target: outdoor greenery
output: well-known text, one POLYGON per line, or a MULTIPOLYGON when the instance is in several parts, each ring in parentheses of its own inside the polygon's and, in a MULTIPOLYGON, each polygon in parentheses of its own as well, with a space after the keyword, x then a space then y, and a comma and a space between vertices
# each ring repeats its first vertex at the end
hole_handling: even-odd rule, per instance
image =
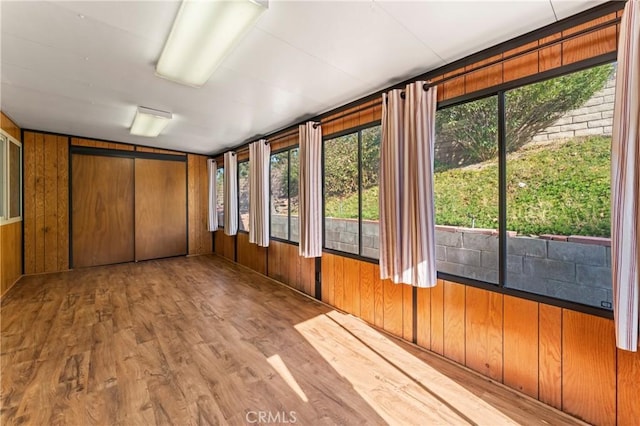
MULTIPOLYGON (((531 140, 533 136, 550 125, 566 112, 582 105, 596 92, 602 89, 613 71, 613 64, 606 64, 578 72, 528 85, 506 92, 505 97, 505 110, 507 122, 507 152, 514 152, 531 140)), ((450 156, 447 161, 439 160, 438 169, 477 163, 497 158, 498 143, 497 96, 490 97, 439 110, 437 114, 436 129, 439 145, 451 145, 450 156)))
MULTIPOLYGON (((508 156, 507 179, 507 230, 529 235, 551 234, 599 236, 608 237, 610 232, 610 175, 609 171, 610 153, 610 137, 597 136, 584 139, 576 139, 563 143, 528 147, 508 156)), ((498 225, 498 173, 496 160, 478 165, 442 171, 435 174, 436 224, 471 227, 475 219, 475 227, 496 229, 498 225)), ((326 204, 326 217, 357 218, 358 213, 357 194, 343 199, 335 199, 326 204)), ((369 198, 377 200, 378 188, 374 187, 362 192, 363 200, 369 198)), ((363 219, 378 219, 378 211, 373 209, 363 210, 363 219)), ((370 207, 376 203, 367 203, 370 207)))

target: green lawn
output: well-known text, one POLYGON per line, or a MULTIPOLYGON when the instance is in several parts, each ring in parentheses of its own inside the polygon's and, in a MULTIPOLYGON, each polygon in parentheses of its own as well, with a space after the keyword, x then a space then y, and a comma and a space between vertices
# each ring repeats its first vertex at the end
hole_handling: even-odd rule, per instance
MULTIPOLYGON (((535 145, 526 147, 508 156, 507 175, 507 229, 523 234, 532 235, 546 234, 602 236, 607 238, 610 234, 610 138, 597 136, 549 145, 535 145)), ((498 223, 498 165, 494 160, 478 165, 444 171, 436 173, 436 223, 443 225, 470 226, 475 218, 475 227, 486 228, 496 228, 498 223)), ((326 203, 327 217, 357 218, 358 203, 357 195, 340 199, 328 199, 326 203)), ((363 190, 363 219, 378 219, 377 203, 378 187, 363 190)))

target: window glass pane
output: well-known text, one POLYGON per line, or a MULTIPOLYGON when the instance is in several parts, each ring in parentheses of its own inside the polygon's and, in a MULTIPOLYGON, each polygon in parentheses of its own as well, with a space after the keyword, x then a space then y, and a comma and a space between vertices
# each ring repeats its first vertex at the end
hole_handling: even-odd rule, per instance
POLYGON ((381 126, 376 126, 371 128, 365 129, 361 131, 362 175, 361 202, 362 204, 362 243, 361 252, 362 256, 379 259, 379 178, 379 171, 381 126))
POLYGON ((325 203, 325 247, 342 251, 358 254, 359 229, 358 220, 359 211, 358 176, 358 133, 354 133, 324 141, 324 181, 325 203))
POLYGON ((16 218, 21 216, 21 167, 22 163, 21 158, 21 147, 18 145, 13 143, 9 143, 9 218, 16 218))
POLYGON ((216 195, 217 199, 216 202, 216 206, 218 218, 218 226, 223 228, 224 224, 224 167, 222 167, 217 169, 216 174, 216 195))
POLYGON ((249 215, 249 165, 248 160, 244 162, 238 163, 238 196, 239 200, 238 204, 239 216, 239 230, 249 231, 249 215))
POLYGON ((295 148, 290 151, 290 185, 289 189, 290 193, 290 241, 299 242, 299 166, 299 149, 295 148))
POLYGON ((288 151, 271 155, 270 175, 271 177, 271 210, 270 221, 271 236, 284 239, 288 239, 288 221, 289 199, 288 176, 289 165, 288 158, 288 151))
POLYGON ((505 93, 507 136, 507 228, 509 232, 506 286, 598 307, 611 308, 610 231, 610 152, 615 83, 615 65, 608 64, 564 76, 518 88, 505 93))
POLYGON ((492 283, 498 283, 498 129, 497 96, 494 96, 439 110, 436 114, 435 172, 436 253, 438 271, 492 283))

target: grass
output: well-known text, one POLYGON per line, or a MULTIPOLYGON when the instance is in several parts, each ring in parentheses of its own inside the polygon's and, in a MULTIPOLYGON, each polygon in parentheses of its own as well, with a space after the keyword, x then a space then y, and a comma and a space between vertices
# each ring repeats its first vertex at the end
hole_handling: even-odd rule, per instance
MULTIPOLYGON (((507 157, 507 228, 520 234, 531 235, 547 234, 601 236, 607 238, 610 234, 610 137, 595 136, 566 142, 541 145, 528 145, 507 157)), ((437 172, 435 176, 436 208, 436 220, 437 224, 495 229, 498 225, 498 166, 495 160, 477 165, 437 172)), ((358 218, 358 203, 357 194, 349 197, 327 199, 326 212, 329 217, 358 218)), ((378 219, 378 188, 374 187, 363 191, 363 219, 378 219)))

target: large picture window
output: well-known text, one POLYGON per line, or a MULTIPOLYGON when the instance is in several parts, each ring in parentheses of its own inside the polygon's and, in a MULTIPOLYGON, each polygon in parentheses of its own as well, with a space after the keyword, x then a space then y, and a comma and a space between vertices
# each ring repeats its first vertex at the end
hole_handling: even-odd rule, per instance
POLYGON ((380 152, 380 126, 377 125, 324 140, 324 147, 324 244, 325 248, 336 250, 375 259, 379 258, 379 238, 378 175, 380 152))
POLYGON ((248 232, 249 230, 249 177, 249 161, 238 162, 237 173, 238 171, 238 212, 239 216, 238 227, 239 230, 248 232))
POLYGON ((0 132, 0 171, 2 178, 0 185, 0 221, 5 222, 21 220, 22 216, 22 145, 17 141, 3 132, 0 132))
POLYGON ((436 248, 438 272, 500 285, 505 287, 610 310, 612 304, 610 258, 610 153, 615 81, 615 64, 607 64, 504 91, 499 91, 496 95, 440 109, 437 113, 435 169, 436 248))

